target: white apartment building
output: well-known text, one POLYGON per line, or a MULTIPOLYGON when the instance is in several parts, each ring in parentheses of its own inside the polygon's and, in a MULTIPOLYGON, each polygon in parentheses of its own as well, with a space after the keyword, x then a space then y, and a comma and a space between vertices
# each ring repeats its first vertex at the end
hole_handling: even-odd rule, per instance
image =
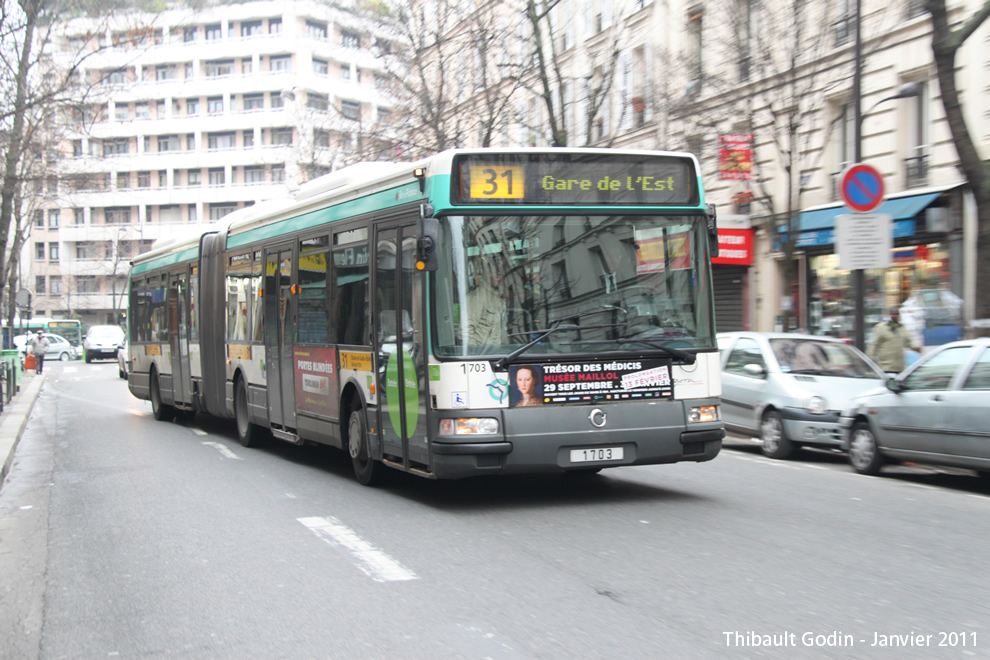
MULTIPOLYGON (((561 0, 552 13, 554 56, 560 75, 552 80, 563 106, 569 145, 617 146, 691 151, 701 159, 709 201, 717 204, 724 252, 714 269, 719 329, 773 330, 784 325, 818 333, 852 336, 855 321, 852 271, 841 270, 835 244, 835 217, 846 212, 839 195, 839 175, 854 162, 854 61, 855 2, 752 0, 717 1, 561 0), (719 142, 731 136, 752 136, 745 177, 725 171, 719 142), (793 272, 783 269, 784 252, 773 226, 785 224, 784 236, 794 233, 793 272), (614 53, 613 83, 598 111, 591 91, 609 72, 614 53)), ((890 268, 865 271, 865 323, 868 328, 896 304, 961 302, 965 319, 975 291, 975 211, 967 196, 941 103, 931 47, 931 22, 920 0, 861 0, 861 160, 880 170, 886 184, 886 202, 876 212, 893 216, 893 245, 890 268)), ((970 130, 983 157, 990 157, 990 83, 990 21, 969 38, 957 56, 957 78, 970 130)), ((548 120, 540 98, 521 90, 514 126, 494 144, 547 144, 548 132, 530 128, 548 120)), ((966 322, 943 309, 931 311, 929 344, 950 338, 966 322)), ((949 1, 951 20, 957 25, 984 4, 975 0, 949 1)), ((520 0, 502 10, 519 20, 527 4, 520 0)), ((489 3, 478 3, 479 11, 489 11, 489 3)), ((522 20, 520 35, 531 34, 522 20)))
POLYGON ((91 88, 71 114, 65 145, 57 162, 57 177, 48 176, 42 209, 35 211, 32 232, 24 247, 21 282, 34 293, 34 315, 81 319, 87 324, 123 322, 129 259, 150 248, 154 240, 217 221, 229 213, 258 201, 286 195, 307 180, 356 161, 391 159, 388 116, 392 108, 377 55, 392 46, 378 25, 324 3, 305 1, 263 1, 217 5, 199 10, 178 6, 156 14, 133 12, 109 20, 78 18, 60 26, 52 65, 66 67, 86 50, 79 79, 91 88))

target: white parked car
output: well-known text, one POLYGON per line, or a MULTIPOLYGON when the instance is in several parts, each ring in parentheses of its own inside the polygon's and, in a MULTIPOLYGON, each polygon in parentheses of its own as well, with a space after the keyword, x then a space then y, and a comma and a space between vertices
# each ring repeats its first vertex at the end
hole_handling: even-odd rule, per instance
POLYGON ((83 351, 85 360, 88 364, 95 359, 117 359, 118 347, 124 343, 125 335, 123 329, 115 325, 98 325, 90 327, 83 341, 83 351))
POLYGON ((838 449, 842 447, 843 437, 840 415, 853 397, 882 386, 886 375, 872 360, 853 346, 832 338, 792 333, 733 332, 717 334, 722 366, 722 387, 721 408, 723 421, 727 430, 755 438, 762 446, 763 453, 770 458, 786 458, 797 448, 803 445, 838 449))
MULTIPOLYGON (((45 356, 45 360, 55 360, 66 361, 78 358, 77 350, 64 338, 58 335, 48 333, 44 333, 44 337, 49 340, 49 347, 45 356)), ((22 362, 26 355, 25 346, 30 347, 30 339, 37 333, 25 334, 27 335, 15 336, 13 339, 14 346, 19 352, 22 362)))

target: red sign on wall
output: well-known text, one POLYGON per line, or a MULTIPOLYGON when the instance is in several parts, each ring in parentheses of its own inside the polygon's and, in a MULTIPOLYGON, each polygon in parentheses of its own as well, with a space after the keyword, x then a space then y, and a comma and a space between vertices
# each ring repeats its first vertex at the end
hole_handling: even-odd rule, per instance
POLYGON ((724 134, 719 136, 720 147, 719 164, 719 180, 751 180, 753 164, 753 134, 724 134))
POLYGON ((754 229, 732 229, 718 228, 719 256, 712 259, 712 264, 737 265, 753 265, 753 242, 754 229))

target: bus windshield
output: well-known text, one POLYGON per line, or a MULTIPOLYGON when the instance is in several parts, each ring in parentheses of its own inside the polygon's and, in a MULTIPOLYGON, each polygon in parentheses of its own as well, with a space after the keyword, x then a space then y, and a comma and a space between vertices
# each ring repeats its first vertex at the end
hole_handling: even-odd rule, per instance
POLYGON ((431 298, 435 301, 435 353, 439 358, 508 355, 531 343, 525 350, 527 357, 600 354, 618 350, 648 352, 652 349, 707 347, 714 346, 714 325, 706 247, 707 235, 704 215, 669 215, 450 216, 441 219, 440 261, 431 298))

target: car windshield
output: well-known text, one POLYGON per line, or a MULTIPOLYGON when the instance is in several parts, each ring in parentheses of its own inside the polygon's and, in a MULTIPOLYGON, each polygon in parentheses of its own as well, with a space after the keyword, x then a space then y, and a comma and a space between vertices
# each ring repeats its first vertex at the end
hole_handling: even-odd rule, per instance
POLYGON ((664 350, 715 346, 704 216, 559 215, 555 216, 452 216, 441 219, 440 264, 434 282, 437 355, 451 357, 515 355, 521 350, 528 355, 573 355, 625 350, 671 354, 664 350))
POLYGON ((870 364, 864 356, 852 346, 837 342, 830 342, 812 339, 790 338, 776 338, 769 341, 771 347, 782 371, 786 373, 859 378, 881 379, 882 377, 870 364))

